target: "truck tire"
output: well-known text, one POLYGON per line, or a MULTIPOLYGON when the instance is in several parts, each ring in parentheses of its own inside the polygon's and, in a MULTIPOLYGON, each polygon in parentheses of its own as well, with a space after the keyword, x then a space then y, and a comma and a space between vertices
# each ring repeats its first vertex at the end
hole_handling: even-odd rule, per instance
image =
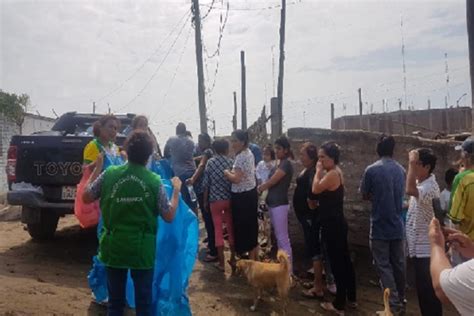
POLYGON ((59 217, 57 213, 52 210, 43 209, 39 209, 23 208, 23 212, 40 212, 39 217, 39 221, 27 223, 27 230, 31 237, 35 240, 47 240, 53 238, 58 225, 59 217))

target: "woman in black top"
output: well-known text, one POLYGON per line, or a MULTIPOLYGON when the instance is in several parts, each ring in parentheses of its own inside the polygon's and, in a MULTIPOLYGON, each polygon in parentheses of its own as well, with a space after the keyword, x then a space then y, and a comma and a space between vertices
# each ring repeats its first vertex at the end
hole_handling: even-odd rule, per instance
MULTIPOLYGON (((312 192, 312 183, 315 173, 315 169, 318 158, 318 151, 316 145, 308 142, 304 143, 300 151, 300 159, 304 168, 297 177, 293 200, 293 204, 296 216, 302 226, 304 237, 307 256, 312 259, 314 274, 314 286, 308 290, 303 292, 303 296, 311 298, 324 298, 323 281, 323 248, 320 241, 320 232, 319 213, 317 209, 317 203, 315 195, 312 192)), ((328 259, 324 258, 326 274, 326 282, 331 293, 335 293, 335 286, 328 259)))
POLYGON ((344 189, 343 173, 338 166, 340 153, 339 146, 333 142, 327 142, 322 145, 318 153, 318 162, 316 166, 316 173, 313 182, 312 191, 318 197, 322 239, 326 244, 331 266, 335 278, 337 289, 336 299, 332 303, 326 302, 320 305, 326 310, 334 312, 340 315, 344 314, 347 299, 350 307, 356 308, 356 294, 355 275, 348 248, 347 234, 348 230, 347 223, 345 219, 343 211, 344 189))

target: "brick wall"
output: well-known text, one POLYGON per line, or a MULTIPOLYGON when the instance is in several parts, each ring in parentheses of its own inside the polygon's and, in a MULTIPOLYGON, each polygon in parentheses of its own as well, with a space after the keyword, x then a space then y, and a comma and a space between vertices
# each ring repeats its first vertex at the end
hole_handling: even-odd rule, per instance
POLYGON ((345 116, 337 118, 332 121, 331 128, 339 130, 351 130, 362 129, 360 130, 383 132, 392 134, 409 135, 415 131, 419 131, 426 137, 432 137, 441 132, 450 134, 470 131, 472 122, 472 112, 470 107, 461 107, 459 108, 438 109, 407 111, 401 111, 364 115, 345 116))
MULTIPOLYGON (((342 148, 340 168, 344 171, 346 192, 345 199, 345 213, 350 229, 349 238, 352 244, 368 246, 370 203, 361 200, 358 190, 361 177, 363 172, 367 166, 378 159, 375 150, 376 143, 379 133, 359 131, 339 131, 320 129, 293 128, 287 131, 295 154, 295 175, 301 171, 302 167, 299 161, 299 151, 304 141, 311 141, 319 147, 323 142, 331 140, 337 142, 342 148)), ((434 150, 438 158, 435 174, 441 188, 444 188, 444 173, 456 159, 456 153, 453 147, 458 143, 449 141, 436 141, 407 136, 394 136, 397 142, 394 158, 406 168, 409 150, 419 147, 428 147, 434 150)), ((303 242, 301 228, 292 211, 290 221, 290 231, 293 248, 301 248, 303 242)))
POLYGON ((7 182, 5 170, 6 165, 7 153, 10 142, 11 136, 18 134, 20 130, 18 126, 14 123, 7 119, 0 113, 0 193, 7 191, 7 182))

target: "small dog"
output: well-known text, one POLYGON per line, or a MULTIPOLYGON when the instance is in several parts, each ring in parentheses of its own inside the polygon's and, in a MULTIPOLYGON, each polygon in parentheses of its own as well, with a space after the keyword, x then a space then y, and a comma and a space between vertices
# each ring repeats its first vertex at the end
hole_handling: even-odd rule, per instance
POLYGON ((392 312, 391 311, 389 303, 390 291, 389 287, 384 290, 383 300, 384 302, 384 309, 385 310, 376 312, 376 315, 381 316, 394 316, 392 312))
POLYGON ((239 260, 237 263, 237 272, 245 275, 249 284, 254 287, 255 291, 254 302, 250 309, 252 311, 256 311, 258 302, 261 298, 263 289, 272 288, 276 287, 279 295, 283 302, 283 311, 285 314, 288 301, 288 293, 291 286, 290 270, 291 268, 288 256, 285 251, 279 250, 277 254, 278 263, 267 263, 250 260, 239 260))

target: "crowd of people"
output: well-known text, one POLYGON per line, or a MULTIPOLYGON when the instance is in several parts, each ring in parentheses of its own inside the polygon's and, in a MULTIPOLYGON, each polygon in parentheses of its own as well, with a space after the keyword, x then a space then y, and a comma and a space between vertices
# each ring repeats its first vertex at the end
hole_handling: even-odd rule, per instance
MULTIPOLYGON (((137 315, 150 315, 153 267, 157 228, 156 217, 160 216, 167 221, 172 221, 179 201, 179 195, 195 214, 200 210, 206 231, 207 254, 202 261, 212 263, 220 273, 226 271, 226 264, 235 273, 237 258, 259 259, 259 212, 265 211, 270 220, 276 247, 286 252, 291 263, 293 259, 291 242, 288 230, 288 218, 290 210, 289 192, 294 170, 292 162, 293 154, 289 140, 283 135, 263 149, 263 155, 258 146, 251 143, 247 131, 234 130, 229 141, 224 138, 212 139, 206 134, 200 134, 196 145, 184 123, 177 124, 175 135, 166 142, 162 158, 157 141, 149 131, 146 116, 136 117, 122 152, 114 144, 119 122, 113 115, 106 115, 94 127, 95 139, 84 149, 84 164, 94 170, 83 198, 86 203, 99 199, 103 224, 99 232, 99 260, 107 267, 109 315, 122 315, 125 303, 124 292, 127 270, 131 270, 135 288, 137 315), (159 176, 148 168, 152 159, 167 159, 172 170, 173 193, 170 199, 165 193, 159 176), (226 239, 230 250, 230 259, 226 263, 224 248, 226 239)), ((393 157, 396 143, 394 137, 382 135, 377 143, 376 151, 380 159, 367 167, 362 177, 360 187, 361 198, 371 202, 370 229, 370 247, 382 289, 390 289, 390 308, 395 313, 403 313, 406 307, 407 269, 407 256, 415 268, 415 283, 421 315, 442 315, 442 302, 451 301, 462 315, 472 315, 474 311, 474 258, 474 212, 474 140, 468 139, 458 148, 461 153, 460 170, 449 169, 446 173, 446 190, 441 193, 434 174, 437 158, 431 149, 419 148, 409 152, 407 172, 393 157), (404 210, 406 196, 410 197, 406 214, 404 210)), ((301 147, 299 156, 303 169, 296 177, 296 186, 292 201, 296 216, 301 224, 307 255, 313 262, 314 280, 302 294, 306 297, 323 300, 321 308, 342 316, 345 310, 357 308, 356 279, 348 244, 348 225, 344 215, 345 178, 339 164, 342 158, 340 147, 334 141, 318 145, 308 142, 301 147), (335 296, 333 302, 324 302, 326 290, 335 296)))

